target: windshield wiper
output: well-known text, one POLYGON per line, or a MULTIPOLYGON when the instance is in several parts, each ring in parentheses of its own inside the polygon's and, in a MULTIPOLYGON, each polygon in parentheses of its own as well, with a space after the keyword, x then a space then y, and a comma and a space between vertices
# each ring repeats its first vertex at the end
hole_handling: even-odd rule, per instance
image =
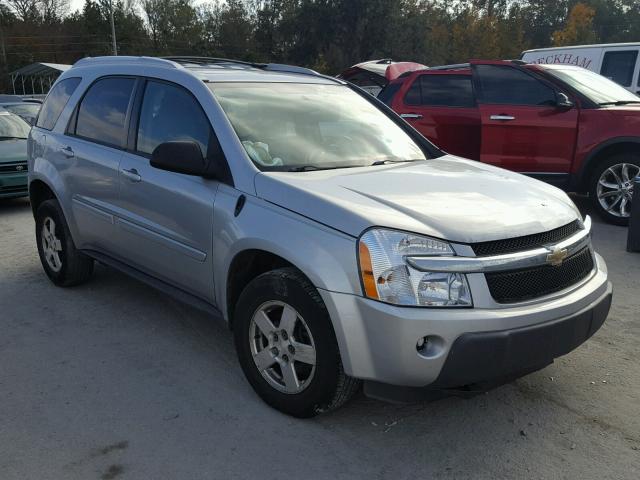
POLYGON ((621 101, 603 102, 599 103, 599 105, 612 105, 619 106, 623 105, 640 103, 640 100, 629 100, 625 101, 621 101))
POLYGON ((384 160, 379 160, 372 163, 369 165, 374 166, 387 164, 394 163, 399 163, 412 162, 422 160, 420 159, 382 159, 384 160))
POLYGON ((309 171, 328 170, 335 169, 352 168, 361 167, 365 165, 346 165, 323 167, 317 167, 319 166, 308 164, 310 165, 302 165, 296 166, 286 169, 286 171, 291 172, 302 172, 309 171))

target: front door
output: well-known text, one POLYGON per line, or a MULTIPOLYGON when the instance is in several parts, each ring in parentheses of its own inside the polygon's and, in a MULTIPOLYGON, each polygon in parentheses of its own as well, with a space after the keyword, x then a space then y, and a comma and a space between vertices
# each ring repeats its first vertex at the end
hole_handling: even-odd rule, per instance
POLYGON ((135 116, 132 127, 134 139, 129 152, 124 153, 120 163, 120 193, 117 225, 118 251, 128 264, 213 303, 213 272, 212 265, 213 205, 218 185, 217 181, 158 169, 151 166, 149 160, 155 147, 161 143, 174 140, 194 140, 202 147, 203 156, 207 153, 213 134, 210 124, 197 100, 184 88, 174 84, 148 79, 138 95, 143 95, 139 102, 139 121, 135 116))
POLYGON ((482 126, 480 159, 484 162, 519 172, 564 176, 569 173, 573 157, 577 132, 578 112, 576 107, 557 107, 557 94, 554 87, 522 68, 505 62, 473 62, 474 85, 477 93, 482 126))

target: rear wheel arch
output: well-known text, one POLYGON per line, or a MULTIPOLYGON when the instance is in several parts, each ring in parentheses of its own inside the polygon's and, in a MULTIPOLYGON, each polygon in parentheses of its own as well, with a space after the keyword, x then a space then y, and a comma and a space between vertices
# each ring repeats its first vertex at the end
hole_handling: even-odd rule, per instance
POLYGON ((587 192, 589 189, 589 185, 593 175, 599 164, 612 156, 624 153, 633 153, 640 154, 640 137, 621 137, 606 141, 594 149, 585 160, 581 168, 576 190, 579 192, 587 192))
POLYGON ((32 181, 29 185, 29 196, 34 219, 38 208, 44 201, 57 198, 52 189, 48 184, 41 180, 36 179, 32 181))

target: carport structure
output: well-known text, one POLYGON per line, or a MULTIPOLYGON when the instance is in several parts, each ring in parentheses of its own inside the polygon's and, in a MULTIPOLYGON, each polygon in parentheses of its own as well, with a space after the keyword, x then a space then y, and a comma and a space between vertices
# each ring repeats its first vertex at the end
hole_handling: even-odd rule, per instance
POLYGON ((30 86, 31 88, 30 94, 46 94, 58 76, 63 72, 71 68, 71 65, 64 64, 44 63, 33 63, 9 73, 11 80, 13 90, 13 94, 19 94, 26 95, 30 86))

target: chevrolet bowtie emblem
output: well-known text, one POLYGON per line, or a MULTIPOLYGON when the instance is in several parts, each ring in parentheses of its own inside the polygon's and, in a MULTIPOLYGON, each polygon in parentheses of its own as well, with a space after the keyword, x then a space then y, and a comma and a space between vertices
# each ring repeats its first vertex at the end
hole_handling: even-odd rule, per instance
POLYGON ((556 247, 555 249, 551 250, 551 252, 547 255, 546 259, 547 263, 553 266, 557 266, 561 265, 568 255, 568 252, 566 248, 561 249, 556 247))

